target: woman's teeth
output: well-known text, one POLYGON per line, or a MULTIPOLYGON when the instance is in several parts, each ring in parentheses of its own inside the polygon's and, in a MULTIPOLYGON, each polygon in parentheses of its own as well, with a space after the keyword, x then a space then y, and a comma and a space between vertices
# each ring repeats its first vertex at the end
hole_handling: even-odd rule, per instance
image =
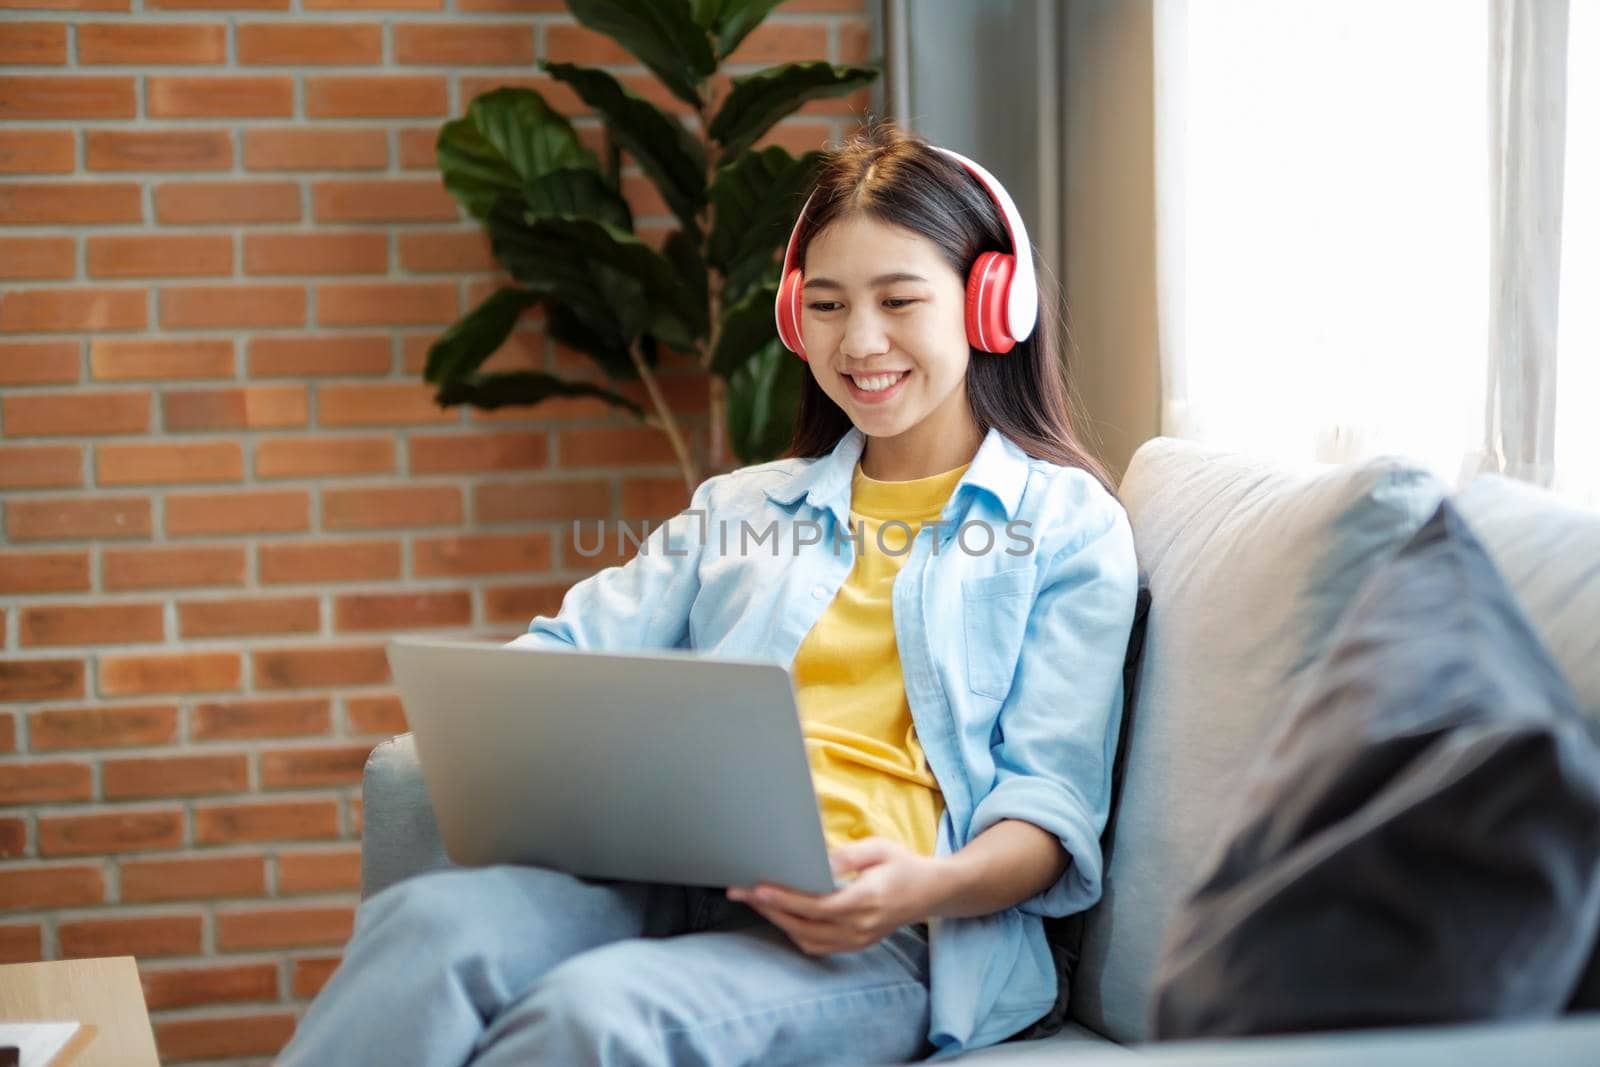
POLYGON ((851 376, 858 389, 866 392, 877 392, 888 388, 900 380, 906 372, 900 372, 864 377, 851 376))

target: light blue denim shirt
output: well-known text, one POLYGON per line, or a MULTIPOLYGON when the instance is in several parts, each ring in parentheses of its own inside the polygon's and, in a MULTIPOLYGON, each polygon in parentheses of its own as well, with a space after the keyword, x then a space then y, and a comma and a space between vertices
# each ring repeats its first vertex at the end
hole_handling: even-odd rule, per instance
MULTIPOLYGON (((1053 1004, 1057 982, 1041 919, 1086 910, 1100 898, 1102 871, 1101 836, 1108 814, 1111 770, 1120 722, 1123 662, 1135 610, 1137 567, 1131 530, 1124 508, 1088 473, 1030 457, 997 430, 990 429, 943 511, 940 524, 921 529, 893 586, 893 616, 910 712, 945 801, 936 854, 952 853, 1004 818, 1025 820, 1055 834, 1072 859, 1064 875, 1043 893, 989 916, 930 921, 930 1038, 938 1058, 1000 1041, 1041 1017, 1053 1004)), ((849 515, 852 474, 866 438, 852 427, 827 457, 773 461, 710 477, 695 490, 688 508, 651 531, 632 560, 582 579, 568 590, 556 617, 538 616, 513 644, 603 650, 692 649, 710 656, 777 661, 785 667, 851 572, 855 554, 849 515)))

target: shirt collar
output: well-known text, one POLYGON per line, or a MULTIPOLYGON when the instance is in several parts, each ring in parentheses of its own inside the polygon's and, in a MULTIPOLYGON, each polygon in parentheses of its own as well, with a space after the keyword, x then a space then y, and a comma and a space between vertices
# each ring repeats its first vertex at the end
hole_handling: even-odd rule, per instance
MULTIPOLYGON (((802 468, 782 484, 765 490, 767 497, 777 503, 789 506, 803 496, 811 506, 831 510, 839 524, 847 523, 852 474, 865 448, 865 434, 853 425, 828 455, 819 458, 802 468)), ((990 427, 976 454, 951 495, 952 506, 964 487, 969 485, 990 492, 1000 505, 1008 521, 1016 517, 1029 470, 1029 457, 997 428, 990 427)), ((948 505, 943 518, 952 518, 948 505)))

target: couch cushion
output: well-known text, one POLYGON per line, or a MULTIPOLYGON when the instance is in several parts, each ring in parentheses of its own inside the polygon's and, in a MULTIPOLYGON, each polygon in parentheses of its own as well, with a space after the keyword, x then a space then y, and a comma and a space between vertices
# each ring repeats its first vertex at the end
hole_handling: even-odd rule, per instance
POLYGON ((1164 925, 1193 885, 1216 839, 1219 816, 1237 791, 1241 771, 1255 753, 1265 728, 1286 708, 1300 675, 1326 648, 1327 635, 1364 578, 1421 526, 1447 490, 1439 480, 1420 468, 1387 459, 1341 467, 1292 470, 1189 442, 1160 437, 1136 452, 1121 488, 1152 597, 1137 699, 1129 715, 1125 771, 1106 841, 1109 854, 1103 901, 1088 914, 1071 1006, 1074 1019, 1124 1043, 1146 1038, 1148 1007, 1164 925))
POLYGON ((1566 1007, 1600 917, 1600 730, 1580 715, 1575 696, 1479 543, 1448 500, 1397 557, 1370 577, 1337 629, 1329 654, 1310 671, 1299 700, 1256 763, 1243 794, 1246 808, 1219 860, 1170 924, 1151 1030, 1156 1039, 1249 1035, 1555 1015, 1566 1007))

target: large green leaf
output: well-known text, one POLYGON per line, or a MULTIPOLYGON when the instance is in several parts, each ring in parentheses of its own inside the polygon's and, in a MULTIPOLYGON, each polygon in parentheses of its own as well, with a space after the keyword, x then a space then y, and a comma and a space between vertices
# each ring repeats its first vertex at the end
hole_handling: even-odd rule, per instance
POLYGON ((817 150, 796 158, 779 146, 771 146, 747 153, 719 171, 710 193, 715 209, 715 224, 708 243, 708 260, 728 276, 748 279, 781 252, 824 156, 817 150))
POLYGON ((751 30, 761 23, 783 0, 722 0, 715 27, 717 42, 717 58, 724 59, 734 51, 751 30))
POLYGON ((706 264, 700 252, 698 235, 688 230, 678 230, 669 236, 663 247, 663 254, 692 293, 696 306, 704 309, 708 300, 708 274, 706 264))
POLYGON ((776 286, 764 286, 753 290, 736 305, 724 312, 721 322, 721 329, 711 365, 712 372, 729 378, 744 365, 755 353, 777 337, 774 307, 776 296, 776 286))
MULTIPOLYGON (((545 301, 545 327, 547 335, 565 346, 588 354, 609 377, 616 379, 637 379, 638 372, 629 354, 628 345, 613 332, 594 331, 571 309, 556 301, 545 301)), ((653 366, 657 360, 653 344, 644 347, 646 362, 653 366)))
POLYGON ((436 393, 435 400, 442 408, 462 403, 486 410, 515 405, 533 405, 551 397, 578 396, 598 397, 643 419, 645 413, 641 407, 630 399, 612 391, 586 382, 571 381, 543 372, 520 371, 482 375, 474 374, 464 379, 447 382, 436 393))
POLYGON ((565 63, 544 62, 542 67, 557 79, 571 85, 581 98, 605 117, 609 136, 636 159, 642 169, 650 176, 675 214, 688 227, 697 228, 697 216, 706 202, 706 161, 704 147, 682 124, 624 86, 606 72, 565 63))
POLYGON ((536 231, 527 220, 525 206, 520 196, 503 196, 496 201, 487 219, 492 251, 496 259, 521 286, 565 306, 592 332, 608 339, 617 348, 630 340, 606 294, 597 289, 581 261, 572 262, 572 249, 536 231))
POLYGON ((507 87, 482 94, 471 103, 466 116, 442 125, 435 145, 444 186, 477 218, 485 219, 498 196, 517 193, 529 183, 554 170, 572 168, 598 170, 598 160, 579 140, 569 121, 550 107, 536 90, 507 87))
POLYGON ((697 109, 704 105, 699 94, 699 83, 716 71, 716 58, 705 30, 696 23, 688 0, 567 0, 568 7, 580 23, 611 38, 639 59, 656 74, 673 94, 697 109))
POLYGON ((747 464, 766 461, 779 455, 790 442, 798 410, 804 377, 808 372, 803 361, 774 340, 749 359, 728 380, 728 434, 732 447, 741 462, 747 464))
POLYGON ((808 100, 843 95, 872 82, 879 73, 874 69, 832 65, 824 61, 808 61, 777 66, 745 77, 731 79, 733 87, 709 127, 709 135, 723 145, 719 166, 733 161, 779 121, 808 100))
POLYGON ((626 201, 608 185, 599 173, 585 169, 562 169, 547 173, 529 184, 524 191, 526 213, 531 217, 550 215, 560 217, 571 216, 590 217, 621 230, 632 230, 631 211, 626 201))
POLYGON ((474 309, 455 323, 430 347, 424 373, 424 380, 434 383, 460 378, 474 371, 505 342, 522 313, 539 300, 538 295, 527 290, 504 286, 488 297, 474 309))

